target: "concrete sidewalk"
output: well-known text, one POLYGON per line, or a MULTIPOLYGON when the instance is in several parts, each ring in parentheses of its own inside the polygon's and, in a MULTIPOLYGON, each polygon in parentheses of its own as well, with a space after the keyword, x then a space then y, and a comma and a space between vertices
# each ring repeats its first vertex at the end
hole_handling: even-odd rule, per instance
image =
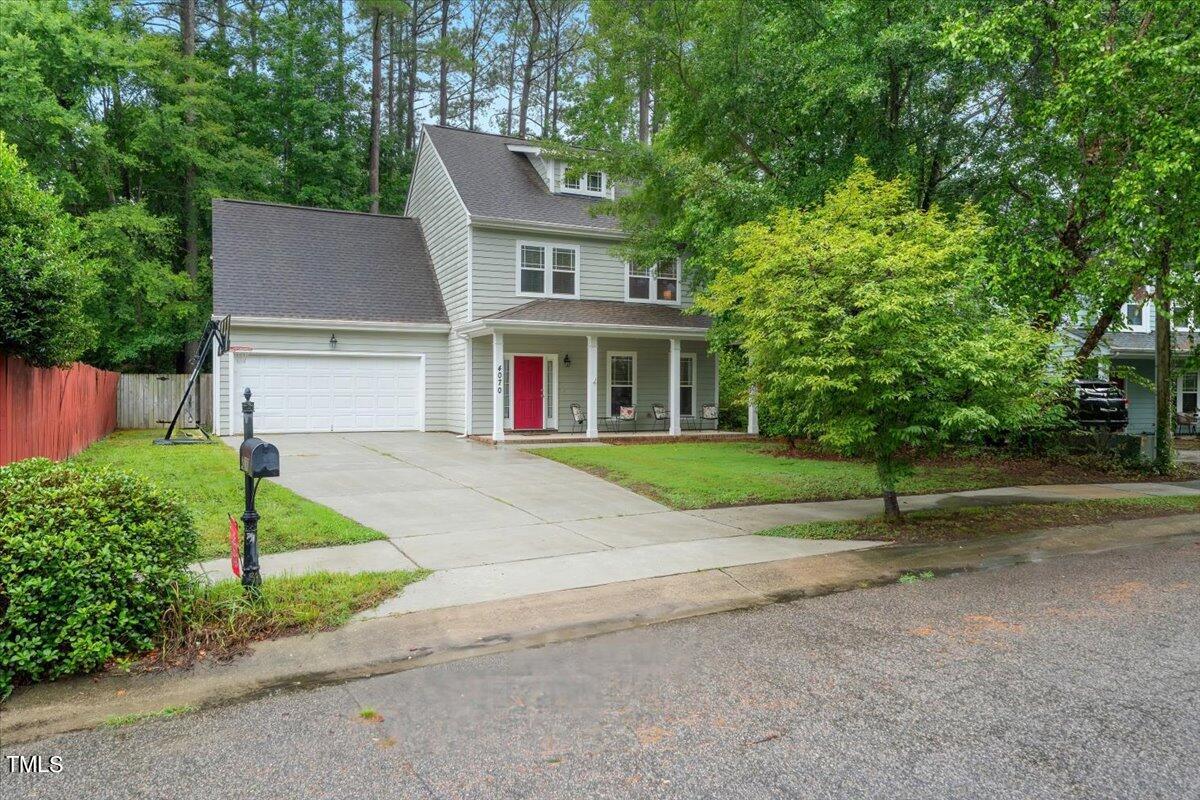
MULTIPOLYGON (((717 569, 878 546, 880 542, 797 540, 748 535, 778 526, 805 522, 861 519, 879 514, 882 506, 876 497, 840 501, 774 504, 687 511, 657 511, 571 520, 558 523, 574 538, 565 543, 560 532, 548 540, 541 524, 404 537, 378 542, 263 556, 264 574, 428 568, 438 572, 364 615, 374 617, 492 601, 710 569, 717 569)), ((903 510, 970 507, 1022 503, 1050 503, 1077 500, 1200 494, 1196 484, 1144 483, 1021 486, 901 497, 903 510)), ((228 559, 218 559, 196 566, 214 579, 231 576, 228 559)))
POLYGON ((0 718, 0 737, 7 745, 98 725, 115 715, 149 714, 180 705, 199 708, 235 702, 275 690, 296 689, 401 671, 432 664, 596 635, 655 623, 892 582, 905 573, 932 571, 940 575, 1052 559, 1065 555, 1105 552, 1175 540, 1200 542, 1200 514, 1056 529, 934 545, 892 546, 694 572, 457 607, 436 609, 350 623, 339 630, 258 643, 251 653, 228 664, 204 662, 189 670, 86 676, 20 688, 9 699, 0 718))

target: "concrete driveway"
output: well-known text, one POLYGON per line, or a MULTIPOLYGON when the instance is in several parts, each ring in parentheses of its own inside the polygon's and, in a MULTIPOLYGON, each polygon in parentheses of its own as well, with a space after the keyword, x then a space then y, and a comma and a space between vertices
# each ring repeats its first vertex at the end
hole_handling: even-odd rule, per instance
POLYGON ((573 531, 563 523, 666 511, 665 507, 639 495, 569 467, 516 450, 498 449, 443 433, 286 434, 270 439, 280 448, 284 472, 276 482, 402 542, 402 550, 419 565, 438 569, 595 550, 598 541, 573 531))
MULTIPOLYGON (((373 612, 383 614, 467 603, 862 547, 872 543, 789 540, 749 536, 747 526, 693 512, 675 511, 633 492, 573 468, 516 449, 492 447, 444 433, 370 433, 274 435, 267 438, 281 449, 281 475, 275 482, 385 534, 390 542, 320 549, 323 568, 346 569, 365 559, 380 569, 422 566, 439 572, 373 612)), ((264 557, 264 570, 306 569, 315 550, 264 557)), ((228 571, 227 561, 216 560, 212 569, 228 571)))

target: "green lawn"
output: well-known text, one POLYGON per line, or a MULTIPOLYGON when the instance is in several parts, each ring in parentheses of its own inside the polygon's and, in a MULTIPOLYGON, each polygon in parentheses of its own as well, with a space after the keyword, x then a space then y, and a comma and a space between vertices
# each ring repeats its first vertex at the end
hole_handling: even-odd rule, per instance
POLYGON ((889 523, 880 516, 861 520, 830 522, 815 522, 784 526, 764 531, 758 535, 804 539, 875 540, 917 543, 964 540, 1004 533, 1016 533, 1038 529, 1150 518, 1200 512, 1200 496, 1188 495, 1142 497, 1125 499, 1076 501, 1048 504, 1021 504, 907 512, 898 524, 889 523))
MULTIPOLYGON (((239 471, 236 451, 219 441, 210 445, 160 446, 152 444, 161 431, 119 431, 94 444, 73 459, 81 463, 107 465, 143 475, 164 487, 177 491, 192 508, 199 534, 199 558, 209 558, 228 554, 229 514, 240 518, 243 508, 243 474, 239 471)), ((358 543, 383 539, 384 535, 349 519, 326 507, 308 500, 266 479, 260 484, 257 503, 262 519, 259 524, 259 544, 261 553, 271 553, 313 547, 358 543)))
MULTIPOLYGON (((869 497, 880 494, 874 467, 861 462, 799 458, 781 458, 770 453, 780 445, 746 441, 681 443, 588 447, 555 447, 532 450, 536 454, 597 474, 677 508, 689 509, 742 504, 869 497)), ((983 488, 1004 482, 999 469, 986 466, 967 465, 951 467, 918 467, 914 475, 900 483, 899 490, 904 494, 983 488)))

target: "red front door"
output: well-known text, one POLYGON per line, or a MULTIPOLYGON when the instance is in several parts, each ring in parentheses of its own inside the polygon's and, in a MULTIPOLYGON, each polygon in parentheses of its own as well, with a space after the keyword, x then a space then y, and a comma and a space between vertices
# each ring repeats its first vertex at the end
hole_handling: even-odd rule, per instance
POLYGON ((513 417, 513 429, 539 430, 544 427, 543 413, 544 403, 543 357, 514 356, 513 417))

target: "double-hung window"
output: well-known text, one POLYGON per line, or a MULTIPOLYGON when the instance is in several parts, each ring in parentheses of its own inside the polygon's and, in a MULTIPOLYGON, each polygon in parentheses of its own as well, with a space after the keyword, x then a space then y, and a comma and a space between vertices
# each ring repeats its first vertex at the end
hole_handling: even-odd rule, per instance
POLYGON ((1131 328, 1136 329, 1144 327, 1145 323, 1144 321, 1145 309, 1143 304, 1135 302, 1129 302, 1124 307, 1125 323, 1131 328))
POLYGON ((1193 414, 1200 408, 1198 386, 1198 376, 1196 372, 1186 372, 1179 378, 1177 407, 1179 411, 1188 414, 1193 414))
POLYGON ((629 300, 641 302, 655 302, 676 304, 680 302, 680 283, 679 279, 680 265, 678 259, 668 259, 651 266, 647 266, 631 263, 627 264, 627 295, 629 300))
POLYGON ((518 245, 518 264, 517 291, 519 295, 570 298, 579 297, 578 274, 579 250, 576 246, 523 242, 518 245))
POLYGON ((682 354, 680 362, 680 380, 679 410, 680 416, 695 417, 695 380, 696 358, 694 354, 682 354))

